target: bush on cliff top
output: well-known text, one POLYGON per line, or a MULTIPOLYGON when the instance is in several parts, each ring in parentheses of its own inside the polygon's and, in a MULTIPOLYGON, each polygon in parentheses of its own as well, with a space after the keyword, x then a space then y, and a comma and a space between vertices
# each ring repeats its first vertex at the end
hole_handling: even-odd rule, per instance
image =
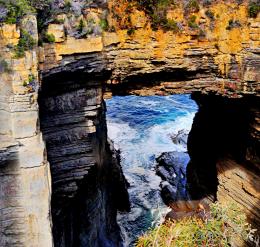
MULTIPOLYGON (((170 5, 176 5, 175 0, 139 0, 141 1, 136 1, 137 7, 142 10, 151 18, 152 26, 153 29, 158 29, 156 28, 161 27, 167 29, 171 29, 173 23, 167 19, 167 9, 168 9, 170 5)), ((175 25, 174 26, 173 30, 177 29, 175 25)))
POLYGON ((194 247, 200 246, 209 247, 225 247, 232 246, 231 243, 239 236, 245 240, 253 240, 253 236, 254 232, 246 222, 246 216, 236 204, 222 205, 219 203, 215 203, 211 205, 210 212, 204 213, 205 217, 201 218, 195 217, 185 218, 178 221, 169 221, 152 230, 143 236, 140 237, 135 247, 154 247, 158 246, 163 247, 181 247, 185 246, 194 247))
POLYGON ((248 9, 248 13, 251 18, 256 18, 258 14, 260 11, 260 6, 259 2, 255 2, 251 1, 249 4, 248 9))
POLYGON ((52 1, 53 0, 0 0, 0 22, 4 22, 8 24, 14 24, 18 22, 22 17, 28 14, 35 14, 38 10, 42 10, 47 7, 49 6, 52 1))
POLYGON ((3 17, 3 21, 8 24, 15 24, 22 17, 27 14, 31 13, 35 13, 35 8, 33 8, 29 1, 30 0, 0 0, 0 6, 6 10, 6 15, 7 16, 3 17))

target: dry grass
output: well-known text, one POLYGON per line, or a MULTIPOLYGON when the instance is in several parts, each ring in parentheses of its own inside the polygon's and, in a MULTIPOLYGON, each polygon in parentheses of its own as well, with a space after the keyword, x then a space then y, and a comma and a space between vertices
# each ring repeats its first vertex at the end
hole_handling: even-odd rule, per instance
POLYGON ((235 239, 241 238, 245 240, 252 240, 255 230, 252 230, 249 224, 247 224, 245 215, 238 206, 234 204, 222 205, 219 203, 212 204, 209 214, 205 212, 205 217, 201 218, 195 217, 185 218, 178 221, 169 221, 152 230, 140 237, 135 247, 198 247, 202 246, 207 247, 224 247, 231 246, 235 239))

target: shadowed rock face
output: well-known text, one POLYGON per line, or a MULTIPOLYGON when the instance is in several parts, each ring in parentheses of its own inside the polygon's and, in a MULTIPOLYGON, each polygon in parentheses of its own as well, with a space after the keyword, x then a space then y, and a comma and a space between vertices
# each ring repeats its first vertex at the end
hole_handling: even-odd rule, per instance
POLYGON ((74 73, 59 77, 49 78, 43 82, 39 100, 40 110, 41 127, 46 145, 49 160, 51 168, 53 190, 52 195, 52 213, 54 242, 55 246, 122 246, 122 241, 116 221, 117 208, 123 211, 129 209, 128 195, 126 189, 126 182, 123 175, 116 155, 107 140, 107 135, 105 115, 105 109, 102 97, 101 78, 90 78, 85 74, 74 73))
MULTIPOLYGON (((18 25, 0 25, 0 46, 1 58, 13 67, 11 73, 0 68, 0 242, 0 246, 52 246, 51 225, 53 221, 54 243, 59 246, 83 246, 90 242, 95 246, 106 243, 111 246, 122 243, 115 220, 116 209, 128 209, 127 195, 123 175, 107 142, 102 87, 106 86, 109 94, 132 94, 145 95, 202 92, 217 92, 220 96, 193 94, 200 107, 189 138, 189 153, 192 160, 188 171, 198 183, 202 195, 213 195, 221 200, 236 200, 244 206, 259 226, 259 183, 254 181, 259 181, 259 86, 259 14, 256 19, 248 18, 246 4, 214 2, 211 6, 220 17, 214 24, 204 14, 205 8, 195 15, 205 28, 206 34, 202 41, 193 29, 178 35, 171 32, 152 31, 148 18, 138 11, 131 14, 132 20, 140 20, 134 35, 129 36, 126 29, 117 28, 111 32, 97 32, 84 38, 78 38, 77 27, 81 18, 96 20, 96 27, 107 10, 104 0, 85 6, 83 1, 73 1, 72 13, 58 17, 64 18, 64 24, 49 23, 48 29, 57 38, 54 44, 45 44, 26 52, 25 57, 15 60, 13 47, 18 43, 22 27, 38 40, 36 17, 28 17, 18 25), (230 18, 239 19, 242 26, 226 30, 230 18), (34 75, 36 80, 31 84, 25 85, 30 75, 34 75), (53 185, 52 208, 50 210, 51 191, 51 176, 53 185), (38 107, 38 90, 42 88, 38 107), (38 73, 44 79, 39 83, 38 73), (42 131, 47 147, 42 139, 42 131), (52 176, 49 169, 50 161, 52 176), (40 107, 40 120, 38 117, 40 107)), ((65 1, 57 0, 57 7, 62 9, 65 1)), ((177 18, 186 18, 178 8, 177 18)), ((108 16, 113 23, 113 18, 108 16)))
POLYGON ((255 97, 248 97, 240 99, 231 99, 213 95, 208 95, 194 94, 193 97, 199 106, 199 110, 194 119, 194 122, 188 140, 188 149, 191 160, 187 169, 188 180, 190 184, 190 192, 199 199, 206 196, 210 196, 221 201, 235 201, 244 207, 247 215, 254 227, 259 228, 260 223, 259 216, 259 183, 259 149, 259 133, 257 130, 259 127, 259 110, 257 106, 259 103, 259 98, 255 97))

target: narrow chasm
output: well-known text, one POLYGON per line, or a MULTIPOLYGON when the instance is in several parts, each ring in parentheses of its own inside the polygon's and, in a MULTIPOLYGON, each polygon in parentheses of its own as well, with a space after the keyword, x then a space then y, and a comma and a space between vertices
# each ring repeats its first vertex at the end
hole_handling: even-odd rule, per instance
POLYGON ((108 135, 112 140, 116 148, 120 153, 122 167, 125 175, 129 183, 129 192, 131 205, 131 209, 130 213, 119 213, 118 220, 126 246, 133 246, 138 237, 150 228, 164 221, 165 217, 169 210, 168 206, 173 207, 191 199, 186 188, 186 167, 189 161, 189 156, 187 153, 187 140, 197 108, 196 103, 190 99, 190 95, 172 95, 168 96, 115 96, 110 99, 106 100, 107 110, 107 117, 108 135))

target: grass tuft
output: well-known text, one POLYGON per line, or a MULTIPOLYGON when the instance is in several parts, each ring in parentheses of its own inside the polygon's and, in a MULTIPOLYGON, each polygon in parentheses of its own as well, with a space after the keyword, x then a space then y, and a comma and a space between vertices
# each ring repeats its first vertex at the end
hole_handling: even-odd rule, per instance
POLYGON ((231 204, 223 205, 217 202, 211 205, 210 212, 205 213, 205 217, 201 218, 195 216, 176 221, 168 221, 154 229, 151 230, 139 238, 135 247, 185 247, 183 246, 192 247, 225 247, 232 246, 233 241, 238 238, 244 239, 245 241, 252 240, 255 230, 252 230, 250 226, 246 221, 246 216, 236 204, 231 204))

